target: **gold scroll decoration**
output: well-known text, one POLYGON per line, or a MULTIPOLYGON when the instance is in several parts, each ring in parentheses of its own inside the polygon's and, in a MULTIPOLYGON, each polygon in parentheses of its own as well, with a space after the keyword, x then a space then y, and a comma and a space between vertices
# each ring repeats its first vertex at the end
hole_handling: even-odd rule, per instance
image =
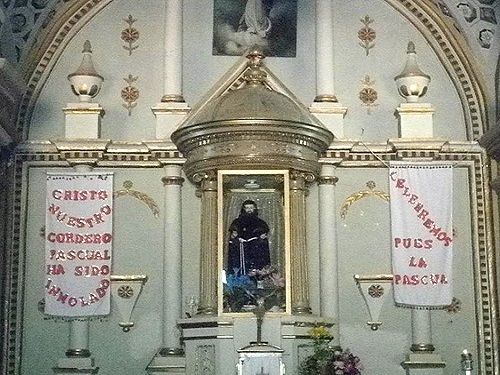
POLYGON ((151 211, 155 217, 159 217, 160 210, 156 202, 151 197, 146 194, 132 189, 133 184, 132 181, 126 180, 123 184, 124 189, 120 190, 114 192, 113 197, 118 198, 124 196, 131 196, 139 200, 148 206, 151 211))
POLYGON ((391 201, 389 195, 383 191, 375 190, 376 185, 374 181, 368 181, 366 184, 369 190, 362 190, 358 192, 352 194, 346 199, 341 207, 340 212, 341 219, 345 219, 350 206, 355 203, 365 198, 374 196, 387 202, 391 201))

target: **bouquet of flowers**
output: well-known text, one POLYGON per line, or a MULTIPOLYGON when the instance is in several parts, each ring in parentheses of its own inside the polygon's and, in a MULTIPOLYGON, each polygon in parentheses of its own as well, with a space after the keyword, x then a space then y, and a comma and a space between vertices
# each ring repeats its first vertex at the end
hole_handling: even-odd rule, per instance
POLYGON ((360 375, 362 368, 359 357, 352 354, 349 349, 343 350, 339 348, 330 347, 329 343, 333 337, 325 326, 320 325, 312 328, 309 332, 313 340, 313 353, 304 359, 300 364, 299 371, 299 375, 360 375))
POLYGON ((284 288, 285 284, 285 280, 279 273, 275 266, 268 265, 260 269, 254 269, 248 272, 248 276, 256 280, 257 288, 260 284, 263 288, 273 289, 284 288))
POLYGON ((276 267, 268 265, 260 269, 253 269, 243 276, 237 272, 226 276, 226 282, 224 285, 224 308, 226 312, 236 312, 243 311, 242 309, 254 306, 259 299, 263 299, 266 310, 281 311, 281 306, 284 302, 284 296, 282 295, 285 285, 285 279, 280 274, 276 267))

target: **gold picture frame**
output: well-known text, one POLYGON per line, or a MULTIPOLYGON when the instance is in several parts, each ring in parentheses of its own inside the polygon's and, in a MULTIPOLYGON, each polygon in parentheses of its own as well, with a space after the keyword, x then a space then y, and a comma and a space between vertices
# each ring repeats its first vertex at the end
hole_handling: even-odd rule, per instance
POLYGON ((259 306, 263 306, 268 313, 291 314, 290 283, 290 235, 289 202, 289 170, 218 170, 218 177, 218 284, 218 310, 220 314, 238 314, 251 313, 259 306), (245 213, 245 207, 252 213, 245 213))

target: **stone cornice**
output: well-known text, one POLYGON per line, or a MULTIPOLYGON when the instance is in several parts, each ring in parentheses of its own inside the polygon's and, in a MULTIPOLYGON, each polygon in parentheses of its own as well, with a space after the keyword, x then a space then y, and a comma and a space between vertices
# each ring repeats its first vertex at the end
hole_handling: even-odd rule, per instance
MULTIPOLYGON (((70 165, 75 162, 82 163, 88 162, 94 165, 111 167, 126 166, 158 167, 169 164, 183 165, 186 160, 172 143, 153 140, 149 141, 131 142, 115 141, 99 139, 80 139, 78 140, 51 140, 27 141, 19 144, 15 152, 17 156, 29 160, 42 160, 66 163, 70 165)), ((384 155, 384 160, 403 160, 409 158, 427 160, 442 159, 439 155, 449 155, 452 161, 454 154, 462 158, 468 154, 472 156, 485 153, 484 149, 476 141, 447 141, 439 139, 403 139, 399 138, 377 143, 367 143, 356 140, 334 141, 319 160, 319 164, 333 164, 341 166, 351 159, 380 163, 377 157, 384 155), (386 155, 391 155, 389 159, 386 155)))

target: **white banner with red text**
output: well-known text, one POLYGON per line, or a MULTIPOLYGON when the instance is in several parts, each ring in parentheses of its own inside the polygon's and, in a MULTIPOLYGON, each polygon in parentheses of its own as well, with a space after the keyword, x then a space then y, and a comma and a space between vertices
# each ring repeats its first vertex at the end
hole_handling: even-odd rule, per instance
POLYGON ((49 173, 47 175, 45 249, 45 314, 62 317, 99 316, 110 314, 110 283, 112 244, 113 240, 112 229, 113 203, 113 173, 49 173))
POLYGON ((425 308, 443 308, 450 304, 452 299, 452 253, 453 245, 452 222, 453 170, 450 164, 392 162, 389 173, 393 275, 395 304, 425 308))

